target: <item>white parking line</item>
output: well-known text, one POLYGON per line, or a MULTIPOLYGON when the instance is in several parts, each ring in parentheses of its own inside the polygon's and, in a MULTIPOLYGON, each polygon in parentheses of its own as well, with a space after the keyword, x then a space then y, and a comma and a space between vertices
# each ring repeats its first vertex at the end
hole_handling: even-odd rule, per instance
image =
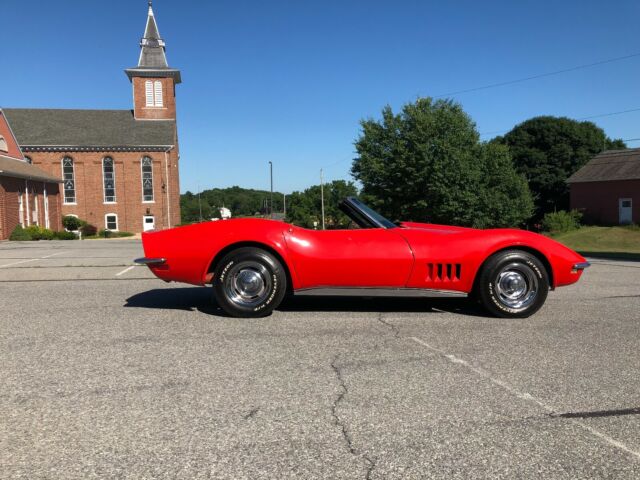
MULTIPOLYGON (((538 405, 549 413, 554 413, 558 411, 540 400, 525 392, 521 392, 512 386, 505 382, 492 376, 490 372, 480 367, 475 366, 466 361, 430 345, 417 337, 408 337, 413 341, 437 353, 445 358, 452 363, 463 366, 500 387, 520 399, 538 405)), ((575 425, 581 428, 612 446, 640 459, 640 452, 632 449, 619 441, 612 438, 600 431, 576 419, 567 419, 575 425)))
POLYGON ((40 260, 50 258, 54 256, 62 254, 64 252, 61 252, 53 254, 47 256, 31 259, 26 260, 22 260, 20 261, 2 265, 0 265, 0 268, 2 268, 14 265, 31 262, 40 260))
POLYGON ((115 275, 117 277, 122 275, 135 268, 136 266, 134 265, 129 267, 128 267, 115 275))

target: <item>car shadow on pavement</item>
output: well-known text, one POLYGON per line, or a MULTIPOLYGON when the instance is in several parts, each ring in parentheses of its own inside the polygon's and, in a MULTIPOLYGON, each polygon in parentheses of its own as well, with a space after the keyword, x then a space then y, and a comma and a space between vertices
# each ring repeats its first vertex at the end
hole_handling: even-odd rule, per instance
MULTIPOLYGON (((479 305, 467 299, 394 298, 378 297, 332 297, 292 296, 286 298, 276 310, 287 312, 405 312, 441 313, 445 312, 471 316, 487 317, 488 315, 479 305)), ((188 311, 198 310, 203 313, 219 316, 228 317, 226 313, 216 304, 210 288, 198 287, 180 287, 176 288, 155 289, 136 294, 126 299, 125 307, 157 309, 172 309, 188 311)))
POLYGON ((136 294, 126 299, 125 307, 157 309, 169 309, 189 311, 197 310, 205 313, 222 316, 227 316, 215 302, 211 289, 202 287, 181 287, 177 288, 168 288, 150 290, 136 294))
POLYGON ((282 311, 321 312, 338 311, 355 312, 392 312, 407 313, 412 312, 435 313, 449 312, 472 316, 489 316, 478 304, 467 299, 406 298, 384 297, 335 297, 325 296, 321 297, 309 296, 295 296, 287 299, 278 309, 282 311))

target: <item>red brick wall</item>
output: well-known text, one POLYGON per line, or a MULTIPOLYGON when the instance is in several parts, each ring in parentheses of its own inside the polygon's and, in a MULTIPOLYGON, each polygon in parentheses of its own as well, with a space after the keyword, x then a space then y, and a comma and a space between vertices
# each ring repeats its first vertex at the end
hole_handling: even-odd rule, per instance
POLYGON ((176 119, 175 86, 172 78, 154 78, 132 77, 134 108, 134 115, 136 119, 176 119), (145 81, 161 81, 163 86, 163 107, 147 107, 146 102, 145 81))
MULTIPOLYGON (((0 176, 0 240, 7 239, 19 223, 19 196, 22 192, 24 209, 23 220, 25 227, 29 224, 36 224, 45 227, 44 191, 45 187, 44 182, 25 181, 24 179, 0 176), (29 191, 27 206, 27 197, 24 193, 27 186, 29 191), (37 221, 34 221, 34 214, 37 210, 37 221)), ((46 187, 49 207, 49 217, 50 223, 49 228, 55 231, 61 230, 60 203, 59 193, 57 184, 47 183, 46 187)))
POLYGON ((0 111, 0 135, 5 139, 8 148, 8 152, 0 151, 3 155, 12 157, 13 158, 22 159, 23 157, 19 147, 16 142, 11 132, 7 121, 3 114, 0 111))
MULTIPOLYGON (((76 199, 76 205, 61 204, 61 215, 73 214, 101 229, 106 227, 105 214, 116 214, 118 218, 118 230, 137 233, 143 231, 143 215, 154 215, 156 230, 180 224, 179 182, 178 171, 178 151, 174 149, 168 153, 160 152, 28 152, 34 165, 57 177, 62 178, 62 157, 69 156, 74 160, 76 199), (105 156, 110 156, 114 161, 116 192, 116 204, 104 204, 102 160, 105 156), (142 200, 141 158, 148 155, 153 161, 153 170, 154 202, 146 203, 142 200)), ((60 185, 60 202, 64 201, 63 185, 60 185)))
POLYGON ((636 224, 640 223, 640 180, 625 180, 618 181, 575 183, 570 185, 571 208, 584 212, 584 221, 607 225, 617 225, 619 220, 619 198, 632 198, 632 221, 636 224))

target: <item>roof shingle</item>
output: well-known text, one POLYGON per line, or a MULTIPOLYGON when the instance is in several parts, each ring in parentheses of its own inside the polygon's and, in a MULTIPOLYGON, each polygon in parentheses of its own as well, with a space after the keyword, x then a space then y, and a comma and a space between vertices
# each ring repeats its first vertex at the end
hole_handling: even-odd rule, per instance
POLYGON ((567 180, 567 183, 581 183, 586 182, 609 181, 640 179, 640 148, 633 149, 604 151, 593 158, 567 180))
POLYGON ((19 160, 0 155, 0 176, 5 176, 43 181, 53 183, 61 183, 61 180, 51 175, 37 167, 22 160, 19 160))
POLYGON ((5 114, 11 125, 19 144, 24 148, 45 146, 52 147, 168 147, 176 144, 176 124, 174 120, 135 120, 132 110, 82 110, 60 109, 4 109, 5 114))

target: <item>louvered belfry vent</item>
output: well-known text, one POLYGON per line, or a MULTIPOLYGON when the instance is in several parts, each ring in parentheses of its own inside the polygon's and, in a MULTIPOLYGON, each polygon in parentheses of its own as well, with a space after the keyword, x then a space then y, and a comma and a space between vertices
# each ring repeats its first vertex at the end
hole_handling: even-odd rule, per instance
POLYGON ((455 282, 460 280, 462 272, 461 264, 443 263, 427 263, 427 282, 455 282))

